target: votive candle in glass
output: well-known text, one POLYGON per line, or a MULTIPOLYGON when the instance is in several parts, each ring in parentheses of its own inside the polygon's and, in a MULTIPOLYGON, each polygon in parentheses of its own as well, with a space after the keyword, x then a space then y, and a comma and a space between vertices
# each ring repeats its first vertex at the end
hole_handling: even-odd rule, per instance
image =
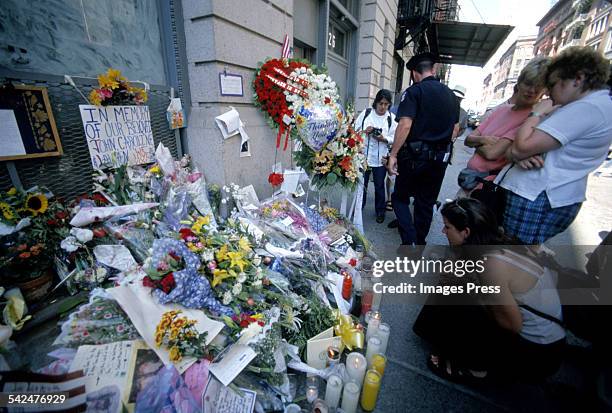
POLYGON ((367 342, 374 335, 375 335, 381 322, 382 317, 380 312, 378 311, 372 311, 371 317, 370 318, 367 324, 366 341, 367 342))
POLYGON ((352 381, 353 380, 360 388, 367 369, 367 362, 366 357, 359 353, 353 352, 348 355, 346 361, 346 367, 347 373, 352 381))
POLYGON ((318 377, 316 376, 312 376, 307 378, 307 383, 306 398, 309 403, 313 403, 318 397, 318 377))
POLYGON ((327 360, 326 367, 334 366, 338 364, 340 359, 341 353, 339 349, 339 348, 333 346, 329 346, 327 350, 327 360))
POLYGON ((342 291, 342 295, 343 299, 349 301, 351 297, 353 280, 352 281, 352 277, 348 272, 344 272, 343 275, 342 291))
POLYGON ((383 354, 379 353, 377 353, 372 357, 371 368, 377 371, 381 376, 381 378, 384 374, 385 369, 386 365, 386 358, 383 354))
POLYGON ((358 384, 352 381, 347 383, 344 387, 341 406, 342 410, 346 413, 356 413, 358 403, 359 403, 360 386, 356 385, 358 384))
POLYGON ((361 397, 361 405, 362 409, 366 411, 370 411, 374 410, 381 383, 381 375, 377 371, 373 370, 368 370, 367 374, 366 374, 363 386, 363 391, 361 397))
POLYGON ((377 336, 372 336, 367 343, 366 352, 366 356, 368 368, 371 368, 372 364, 372 360, 375 354, 381 353, 381 339, 377 336))
POLYGON ((390 326, 386 323, 381 323, 378 327, 378 328, 375 335, 381 339, 381 351, 380 351, 382 354, 386 354, 386 352, 389 340, 390 334, 390 326))
POLYGON ((342 392, 343 384, 342 378, 338 374, 333 374, 329 376, 327 383, 325 397, 325 401, 329 408, 333 409, 337 408, 339 403, 342 392))

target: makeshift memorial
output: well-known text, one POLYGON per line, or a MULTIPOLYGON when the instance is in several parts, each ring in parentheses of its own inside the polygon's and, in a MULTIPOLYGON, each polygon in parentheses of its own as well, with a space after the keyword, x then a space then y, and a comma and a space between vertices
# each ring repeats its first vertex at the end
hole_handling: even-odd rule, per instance
MULTIPOLYGON (((365 348, 364 328, 346 312, 359 289, 359 265, 368 255, 368 242, 338 211, 326 206, 308 208, 285 197, 260 202, 247 185, 244 189, 232 183, 222 189, 206 186, 203 175, 190 167, 188 157, 176 162, 161 145, 156 152, 156 163, 148 168, 126 166, 97 174, 95 196, 82 196, 59 218, 62 230, 55 247, 63 252, 59 266, 61 279, 75 277, 78 261, 94 282, 98 269, 106 270, 105 278, 117 284, 105 294, 99 288, 90 293, 90 301, 71 314, 55 343, 80 347, 80 363, 88 360, 84 354, 108 354, 113 345, 140 337, 149 345, 127 358, 128 385, 108 383, 89 392, 101 400, 123 400, 128 411, 143 411, 184 406, 198 410, 209 371, 224 389, 219 400, 248 409, 253 399, 265 411, 280 411, 295 398, 295 376, 286 374, 288 367, 328 379, 326 396, 338 399, 333 403, 320 401, 320 410, 337 407, 342 388, 325 364, 335 365, 333 372, 340 381, 346 367, 338 362, 343 351, 365 348), (190 391, 193 379, 185 380, 199 357, 206 362, 205 356, 213 360, 195 386, 200 390, 190 391), (232 205, 218 226, 215 205, 232 205), (237 398, 231 389, 249 389, 253 398, 237 398), (343 288, 342 272, 352 279, 351 288, 343 288), (112 346, 89 350, 88 344, 112 346)), ((357 404, 368 361, 362 354, 348 354, 346 372, 354 381, 344 386, 347 408, 357 404), (353 398, 352 387, 358 388, 353 398)), ((13 325, 19 325, 27 312, 13 302, 13 325)), ((375 328, 371 321, 369 330, 383 345, 384 327, 375 328)), ((75 289, 88 289, 98 283, 68 283, 75 289)), ((378 354, 370 357, 372 368, 381 369, 378 354)), ((365 351, 372 352, 376 346, 370 345, 365 351)))

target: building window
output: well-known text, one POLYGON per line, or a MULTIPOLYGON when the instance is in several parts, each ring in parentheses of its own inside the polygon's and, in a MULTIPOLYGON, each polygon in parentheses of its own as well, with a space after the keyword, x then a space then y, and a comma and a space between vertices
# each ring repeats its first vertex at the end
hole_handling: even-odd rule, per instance
POLYGON ((606 47, 605 51, 607 52, 612 51, 612 29, 608 34, 607 46, 606 47))
POLYGON ((328 33, 328 49, 332 51, 336 54, 346 59, 346 33, 342 30, 334 25, 330 25, 328 33))
POLYGON ((316 63, 315 62, 315 55, 316 49, 308 46, 302 42, 297 39, 294 39, 293 57, 299 59, 304 59, 308 61, 312 64, 316 63))

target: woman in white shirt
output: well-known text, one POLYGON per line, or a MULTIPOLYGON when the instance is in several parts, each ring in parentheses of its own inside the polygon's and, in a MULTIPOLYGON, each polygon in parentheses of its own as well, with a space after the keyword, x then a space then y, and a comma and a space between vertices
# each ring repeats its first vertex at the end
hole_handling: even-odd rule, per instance
POLYGON ((534 106, 530 115, 519 130, 513 144, 506 152, 506 158, 514 163, 499 173, 497 182, 508 190, 504 215, 503 227, 509 235, 517 237, 526 244, 540 244, 568 228, 577 215, 586 194, 588 175, 605 160, 612 138, 612 100, 606 87, 609 71, 609 64, 603 56, 589 47, 570 47, 553 58, 546 71, 545 80, 552 100, 545 100, 534 106))
POLYGON ((367 191, 370 175, 373 176, 375 191, 375 201, 376 221, 381 224, 384 220, 386 208, 385 191, 385 185, 386 169, 382 162, 382 158, 388 155, 388 145, 393 144, 393 140, 397 124, 389 110, 392 100, 392 95, 390 91, 385 89, 380 89, 377 94, 371 108, 366 109, 360 114, 355 122, 355 129, 365 133, 365 154, 367 159, 368 167, 364 175, 364 193, 362 206, 365 207, 367 195, 367 191))

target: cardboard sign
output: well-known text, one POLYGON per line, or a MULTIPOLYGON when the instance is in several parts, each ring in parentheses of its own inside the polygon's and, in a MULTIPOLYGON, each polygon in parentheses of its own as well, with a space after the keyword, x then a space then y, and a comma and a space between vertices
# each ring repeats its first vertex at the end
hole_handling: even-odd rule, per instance
POLYGON ((92 165, 95 169, 115 168, 125 164, 129 166, 155 162, 155 149, 148 106, 107 106, 79 105, 86 138, 89 149, 92 165))

